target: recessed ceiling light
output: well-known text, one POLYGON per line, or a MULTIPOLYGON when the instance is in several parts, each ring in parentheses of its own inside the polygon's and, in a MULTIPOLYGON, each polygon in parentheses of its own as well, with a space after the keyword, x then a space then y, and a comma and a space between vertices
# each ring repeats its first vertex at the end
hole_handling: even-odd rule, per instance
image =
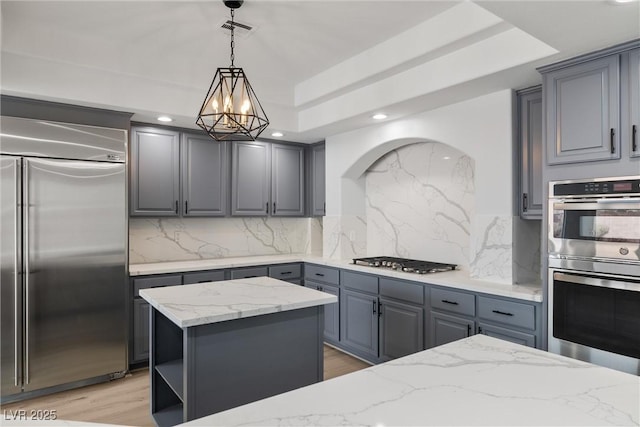
POLYGON ((281 132, 273 132, 271 135, 271 136, 276 137, 281 137, 285 135, 281 132))
POLYGON ((171 117, 164 115, 162 116, 157 117, 157 120, 163 122, 171 122, 174 120, 171 117))
POLYGON ((382 120, 388 117, 387 116, 387 115, 382 113, 378 113, 374 115, 371 117, 375 120, 382 120))

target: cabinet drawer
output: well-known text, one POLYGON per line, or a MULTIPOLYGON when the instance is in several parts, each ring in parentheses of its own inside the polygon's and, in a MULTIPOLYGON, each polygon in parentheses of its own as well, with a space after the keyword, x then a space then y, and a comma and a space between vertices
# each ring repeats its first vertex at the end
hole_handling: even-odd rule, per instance
POLYGON ((269 267, 269 277, 284 280, 297 279, 301 277, 301 265, 296 263, 297 264, 290 264, 278 265, 269 267))
POLYGON ((431 291, 431 307, 437 309, 470 316, 475 316, 475 295, 460 292, 442 289, 433 288, 431 291))
POLYGON ((315 265, 307 264, 305 266, 305 278, 324 282, 336 285, 339 285, 339 271, 336 269, 315 265))
POLYGON ((405 301, 420 305, 424 304, 424 287, 421 285, 403 281, 393 280, 385 278, 379 278, 379 292, 381 296, 383 296, 405 301))
POLYGON ((133 279, 134 291, 134 297, 139 297, 139 290, 148 288, 169 286, 182 285, 182 275, 170 275, 166 276, 154 277, 137 278, 133 279))
POLYGON ((378 292, 378 277, 372 276, 356 273, 345 271, 341 271, 341 284, 345 287, 356 290, 370 293, 377 294, 378 292))
POLYGON ((535 307, 531 305, 527 304, 484 297, 478 297, 478 305, 479 317, 483 319, 528 329, 535 330, 535 307))
POLYGON ((186 285, 190 284, 201 283, 225 280, 224 270, 215 270, 211 271, 188 273, 184 274, 183 283, 186 285))
POLYGON ((268 276, 268 269, 265 265, 265 267, 254 267, 231 270, 231 279, 240 279, 253 277, 257 277, 268 276))

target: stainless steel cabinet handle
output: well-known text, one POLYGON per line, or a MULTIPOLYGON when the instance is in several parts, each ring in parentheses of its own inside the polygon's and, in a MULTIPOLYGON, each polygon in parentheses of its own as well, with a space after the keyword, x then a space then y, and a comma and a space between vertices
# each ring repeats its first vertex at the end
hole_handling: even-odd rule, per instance
MULTIPOLYGON (((18 219, 20 215, 20 211, 19 200, 20 200, 19 177, 18 173, 19 171, 19 161, 15 159, 14 168, 14 180, 15 184, 14 193, 15 200, 14 223, 14 312, 15 314, 19 313, 19 274, 18 257, 19 245, 18 240, 19 236, 18 231, 18 219)), ((19 334, 17 319, 14 323, 14 385, 19 386, 18 376, 19 340, 18 334, 19 334)))
POLYGON ((29 251, 29 211, 30 207, 29 192, 29 179, 28 170, 29 164, 26 159, 23 164, 23 208, 24 240, 23 247, 24 245, 24 269, 23 273, 25 277, 24 281, 25 289, 25 333, 24 378, 26 384, 29 384, 29 345, 30 341, 29 336, 30 325, 29 294, 29 283, 30 269, 29 262, 30 258, 29 251))

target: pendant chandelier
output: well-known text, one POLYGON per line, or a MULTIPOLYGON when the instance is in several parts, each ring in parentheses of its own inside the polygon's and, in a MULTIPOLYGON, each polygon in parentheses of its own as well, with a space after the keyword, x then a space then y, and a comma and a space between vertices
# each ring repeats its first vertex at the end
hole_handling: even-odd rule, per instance
POLYGON ((231 53, 230 57, 231 63, 230 68, 218 68, 197 118, 196 124, 203 129, 213 138, 218 141, 229 140, 255 140, 261 132, 268 127, 269 121, 242 68, 234 67, 234 10, 242 6, 243 0, 223 0, 224 4, 231 9, 231 53))

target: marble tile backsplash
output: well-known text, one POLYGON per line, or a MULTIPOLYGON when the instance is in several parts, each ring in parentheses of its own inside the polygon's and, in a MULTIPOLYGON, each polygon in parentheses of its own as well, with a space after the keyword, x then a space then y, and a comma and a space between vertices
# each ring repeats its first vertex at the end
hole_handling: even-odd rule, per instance
POLYGON ((129 264, 156 262, 207 259, 243 256, 300 253, 318 255, 322 255, 322 220, 318 218, 270 218, 131 218, 129 224, 129 264))
POLYGON ((474 162, 470 157, 451 147, 440 143, 431 142, 408 145, 389 152, 370 167, 366 174, 366 255, 385 255, 454 263, 467 270, 470 264, 470 239, 475 199, 474 176, 474 162))

